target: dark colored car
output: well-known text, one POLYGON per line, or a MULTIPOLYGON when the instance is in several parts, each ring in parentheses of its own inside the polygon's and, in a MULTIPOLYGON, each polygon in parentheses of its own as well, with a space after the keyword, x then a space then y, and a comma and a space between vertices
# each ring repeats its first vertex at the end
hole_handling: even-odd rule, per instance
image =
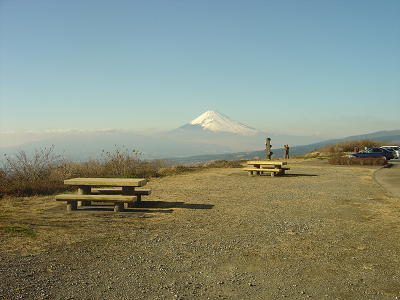
POLYGON ((364 157, 381 158, 387 160, 392 159, 394 158, 394 154, 392 152, 382 148, 375 147, 373 148, 369 148, 363 151, 354 153, 349 155, 350 159, 352 157, 364 157))

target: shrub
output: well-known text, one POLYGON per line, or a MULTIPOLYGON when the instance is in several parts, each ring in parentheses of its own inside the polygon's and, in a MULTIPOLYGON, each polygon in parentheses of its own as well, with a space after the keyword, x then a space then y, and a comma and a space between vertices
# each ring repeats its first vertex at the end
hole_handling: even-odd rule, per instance
POLYGON ((362 140, 354 141, 342 141, 334 144, 326 145, 315 150, 306 156, 309 156, 315 154, 315 156, 334 156, 332 155, 340 156, 344 154, 344 153, 355 152, 355 148, 357 147, 361 150, 365 149, 363 148, 379 147, 383 145, 383 141, 374 141, 367 139, 362 140))
POLYGON ((328 159, 328 163, 332 165, 359 165, 378 166, 382 166, 387 164, 387 161, 383 159, 379 158, 359 158, 339 157, 336 157, 328 159))
POLYGON ((13 156, 6 155, 3 163, 3 167, 0 171, 0 194, 5 194, 17 196, 48 195, 58 193, 72 188, 64 185, 63 180, 78 177, 133 177, 147 178, 156 176, 159 169, 167 164, 166 160, 158 159, 151 161, 140 160, 140 152, 117 147, 114 153, 107 152, 103 152, 100 159, 91 159, 87 162, 77 162, 61 155, 56 155, 53 153, 54 145, 50 149, 36 150, 34 155, 30 157, 22 150, 13 156))
POLYGON ((156 159, 151 161, 145 161, 147 160, 142 161, 136 170, 130 173, 126 174, 125 178, 126 177, 133 178, 143 178, 160 177, 161 175, 158 171, 169 164, 167 159, 156 159))
POLYGON ((53 153, 54 145, 50 148, 46 149, 35 150, 35 154, 31 157, 28 156, 25 151, 19 149, 17 153, 13 156, 5 155, 5 159, 3 172, 8 176, 19 182, 35 181, 39 181, 48 178, 53 170, 57 164, 59 157, 53 153))
POLYGON ((55 180, 32 181, 16 182, 9 179, 1 182, 0 189, 0 193, 3 194, 13 195, 19 197, 25 196, 40 195, 48 195, 57 193, 68 190, 73 190, 67 186, 65 186, 61 180, 53 181, 55 180))
POLYGON ((17 153, 13 156, 5 155, 5 158, 3 162, 3 168, 0 172, 0 194, 8 194, 18 196, 27 196, 41 194, 50 194, 66 189, 63 185, 62 178, 56 177, 56 172, 60 156, 53 153, 54 147, 36 150, 35 151, 34 155, 30 158, 24 150, 19 149, 17 153))
POLYGON ((102 158, 99 163, 103 168, 103 177, 125 177, 129 174, 137 172, 140 166, 141 162, 140 157, 141 153, 135 150, 129 151, 128 149, 118 148, 115 144, 116 148, 114 152, 104 152, 101 154, 102 158))

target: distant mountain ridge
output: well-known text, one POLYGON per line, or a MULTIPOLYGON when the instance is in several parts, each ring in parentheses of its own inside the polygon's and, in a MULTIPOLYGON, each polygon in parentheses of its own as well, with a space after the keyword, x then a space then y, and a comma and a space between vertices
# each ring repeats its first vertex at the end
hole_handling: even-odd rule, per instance
MULTIPOLYGON (((340 139, 333 139, 305 145, 294 145, 290 147, 290 155, 301 155, 309 153, 323 146, 337 143, 343 141, 360 140, 369 139, 375 141, 379 141, 400 145, 400 130, 392 130, 390 131, 381 131, 367 134, 351 136, 340 139)), ((216 160, 237 160, 241 159, 248 160, 255 158, 253 157, 265 158, 266 154, 264 148, 257 151, 252 151, 206 155, 200 155, 174 159, 178 163, 186 164, 193 163, 204 163, 216 160)), ((284 156, 284 148, 275 148, 272 149, 274 157, 279 158, 284 156)))
POLYGON ((341 140, 361 140, 365 139, 380 140, 384 142, 387 141, 396 142, 400 143, 400 130, 392 130, 388 131, 380 131, 372 133, 359 135, 354 136, 350 136, 343 139, 341 140))
MULTIPOLYGON (((239 154, 242 158, 246 155, 263 156, 266 138, 270 138, 274 154, 277 158, 283 150, 283 144, 289 144, 292 154, 300 154, 307 153, 323 145, 336 142, 340 139, 326 141, 320 137, 315 136, 307 137, 301 136, 279 135, 255 129, 234 120, 216 111, 207 111, 190 122, 176 129, 166 132, 150 135, 143 135, 125 130, 102 130, 98 131, 84 130, 68 130, 46 139, 27 143, 16 146, 0 148, 0 160, 5 154, 10 155, 16 154, 19 149, 24 150, 28 156, 33 154, 36 149, 50 148, 53 144, 56 153, 66 155, 81 160, 86 160, 91 157, 99 157, 103 150, 111 152, 120 147, 131 150, 136 150, 143 153, 143 158, 149 159, 154 158, 178 158, 200 156, 207 156, 210 160, 220 157, 235 157, 239 154), (258 150, 259 154, 255 154, 258 150)), ((390 131, 384 131, 345 138, 342 140, 359 139, 370 139, 386 141, 400 141, 400 129, 390 131)))

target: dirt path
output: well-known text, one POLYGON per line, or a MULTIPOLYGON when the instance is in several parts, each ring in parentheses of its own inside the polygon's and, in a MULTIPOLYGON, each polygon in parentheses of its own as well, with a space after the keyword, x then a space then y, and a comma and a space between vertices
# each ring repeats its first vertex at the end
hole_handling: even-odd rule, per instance
POLYGON ((16 206, 6 199, 1 202, 1 226, 27 226, 37 233, 35 238, 23 237, 1 232, 0 287, 0 299, 171 299, 280 299, 284 297, 291 299, 397 299, 400 295, 399 255, 400 251, 399 200, 385 192, 370 179, 375 168, 361 167, 334 167, 324 164, 290 164, 291 169, 285 177, 250 177, 240 169, 215 169, 193 174, 152 180, 148 185, 154 192, 146 199, 152 202, 126 213, 117 214, 100 211, 89 211, 65 214, 52 198, 39 198, 22 201, 16 206), (32 210, 33 203, 39 210, 32 210))

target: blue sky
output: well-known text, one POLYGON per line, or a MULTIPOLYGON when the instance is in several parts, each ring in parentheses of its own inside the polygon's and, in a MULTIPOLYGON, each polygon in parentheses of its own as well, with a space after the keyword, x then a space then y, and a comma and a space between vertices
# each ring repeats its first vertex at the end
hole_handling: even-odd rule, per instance
POLYGON ((0 128, 3 138, 27 131, 66 130, 70 129, 99 130, 109 128, 140 131, 174 129, 187 123, 208 110, 216 110, 248 126, 277 133, 297 135, 321 135, 330 138, 387 130, 400 129, 400 1, 250 1, 205 0, 201 1, 106 1, 98 0, 40 1, 0 0, 0 128))

